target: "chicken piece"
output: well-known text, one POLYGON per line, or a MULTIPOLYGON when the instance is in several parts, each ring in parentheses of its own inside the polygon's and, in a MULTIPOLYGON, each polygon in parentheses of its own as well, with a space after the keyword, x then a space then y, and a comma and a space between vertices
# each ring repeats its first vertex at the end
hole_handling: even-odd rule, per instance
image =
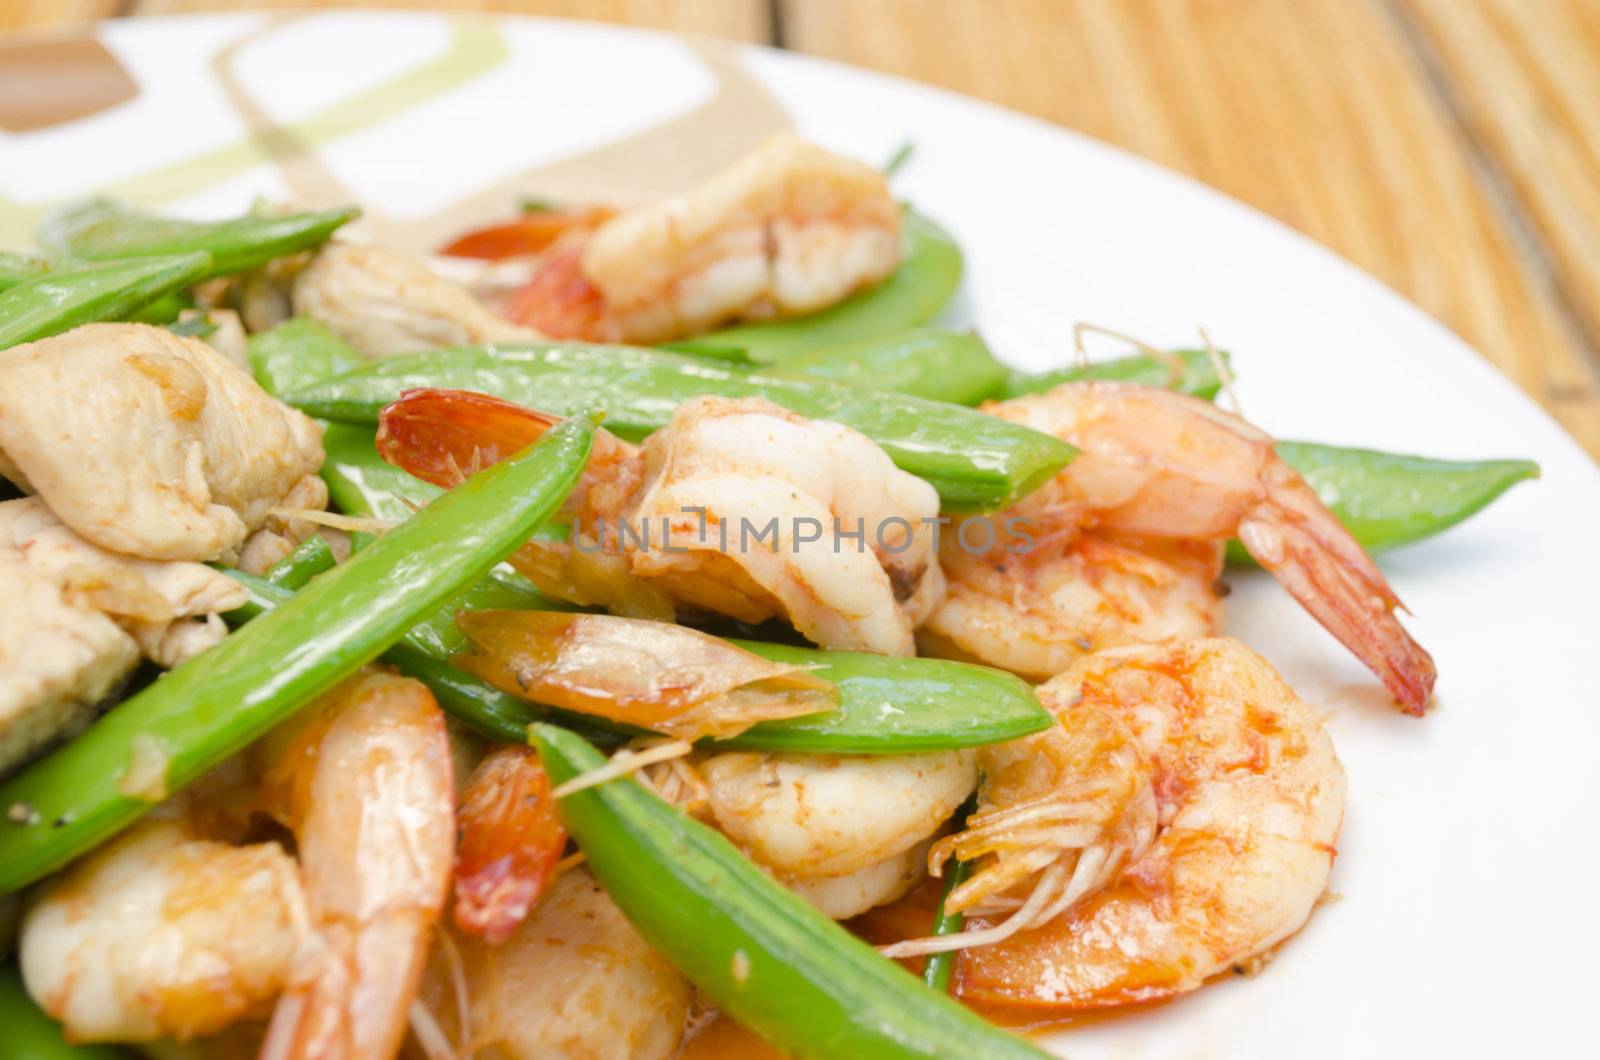
POLYGON ((233 562, 248 534, 265 522, 271 509, 320 467, 324 455, 316 422, 270 397, 247 375, 206 344, 156 327, 121 323, 91 325, 0 353, 0 474, 43 498, 62 521, 89 541, 113 551, 151 559, 233 562))
POLYGON ((401 252, 373 246, 337 243, 326 246, 297 278, 292 292, 295 311, 319 320, 367 359, 378 359, 443 347, 503 341, 524 341, 541 337, 536 331, 495 317, 466 290, 433 272, 421 260, 401 252))
POLYGON ((62 523, 39 497, 0 502, 0 550, 9 550, 34 574, 50 581, 69 605, 110 618, 130 634, 145 657, 169 669, 220 641, 227 634, 219 614, 242 605, 248 597, 244 587, 225 575, 197 562, 150 560, 113 553, 88 542, 62 523))
POLYGON ((139 661, 139 649, 133 638, 104 615, 69 603, 52 579, 31 569, 18 552, 0 549, 0 677, 0 777, 56 740, 71 736, 88 724, 101 704, 127 679, 139 661))

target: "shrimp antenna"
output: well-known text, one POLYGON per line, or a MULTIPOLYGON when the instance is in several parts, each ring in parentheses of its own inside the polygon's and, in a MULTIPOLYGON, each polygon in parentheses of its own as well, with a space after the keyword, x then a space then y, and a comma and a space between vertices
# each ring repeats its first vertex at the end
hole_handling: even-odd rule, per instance
POLYGON ((1083 339, 1086 333, 1095 333, 1127 343, 1143 354, 1168 366, 1171 373, 1170 384, 1176 384, 1185 375, 1186 367, 1182 357, 1173 351, 1162 349, 1131 335, 1086 321, 1079 321, 1073 324, 1074 349, 1078 366, 1086 369, 1091 365, 1083 339))
POLYGON ((1230 369, 1213 342, 1204 326, 1198 326, 1198 331, 1203 343, 1209 361, 1217 374, 1222 390, 1232 408, 1235 415, 1245 419, 1242 407, 1233 385, 1234 379, 1230 369))

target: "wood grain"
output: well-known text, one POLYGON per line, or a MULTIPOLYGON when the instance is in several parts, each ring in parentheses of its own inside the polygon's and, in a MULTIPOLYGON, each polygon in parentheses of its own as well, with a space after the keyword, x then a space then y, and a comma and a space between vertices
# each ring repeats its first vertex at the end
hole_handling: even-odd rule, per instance
MULTIPOLYGON (((1600 454, 1600 378, 1534 249, 1526 248, 1480 173, 1471 146, 1438 97, 1394 18, 1375 0, 876 0, 787 0, 780 9, 786 46, 892 72, 990 99, 1087 132, 1195 176, 1272 214, 1345 255, 1444 321, 1550 408, 1592 453, 1600 454)), ((1468 6, 1481 0, 1440 0, 1440 7, 1468 6)))
POLYGON ((1413 19, 1438 58, 1447 85, 1473 137, 1505 175, 1518 202, 1535 224, 1538 243, 1549 250, 1558 285, 1580 321, 1590 348, 1600 348, 1600 5, 1588 0, 1398 0, 1402 15, 1413 19))
MULTIPOLYGON (((490 11, 579 18, 705 34, 734 40, 767 43, 770 39, 769 5, 763 0, 298 0, 291 6, 307 8, 346 7, 377 8, 404 8, 461 11, 490 11)), ((168 13, 232 9, 250 9, 273 5, 253 0, 138 0, 130 6, 139 14, 168 13)))

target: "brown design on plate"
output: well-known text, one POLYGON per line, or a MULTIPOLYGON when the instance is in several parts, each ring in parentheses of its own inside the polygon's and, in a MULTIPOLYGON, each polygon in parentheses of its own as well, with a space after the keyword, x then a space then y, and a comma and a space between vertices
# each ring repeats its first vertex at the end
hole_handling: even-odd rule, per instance
POLYGON ((95 38, 36 40, 0 46, 0 131, 19 133, 42 129, 88 117, 138 96, 138 86, 111 52, 95 38))

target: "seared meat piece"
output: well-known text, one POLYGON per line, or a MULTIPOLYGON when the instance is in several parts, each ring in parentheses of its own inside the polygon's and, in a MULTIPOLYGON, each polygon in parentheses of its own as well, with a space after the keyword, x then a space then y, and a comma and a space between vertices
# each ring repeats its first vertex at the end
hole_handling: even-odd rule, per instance
POLYGON ((493 316, 470 292, 433 272, 418 258, 396 251, 371 246, 335 243, 326 246, 296 280, 292 295, 296 312, 319 320, 369 360, 451 346, 536 339, 539 333, 493 316))
POLYGON ((44 498, 61 520, 89 541, 116 552, 153 559, 235 560, 248 534, 265 523, 271 509, 320 467, 324 456, 316 422, 267 395, 252 378, 206 344, 159 328, 133 324, 94 324, 0 353, 0 474, 44 498))

